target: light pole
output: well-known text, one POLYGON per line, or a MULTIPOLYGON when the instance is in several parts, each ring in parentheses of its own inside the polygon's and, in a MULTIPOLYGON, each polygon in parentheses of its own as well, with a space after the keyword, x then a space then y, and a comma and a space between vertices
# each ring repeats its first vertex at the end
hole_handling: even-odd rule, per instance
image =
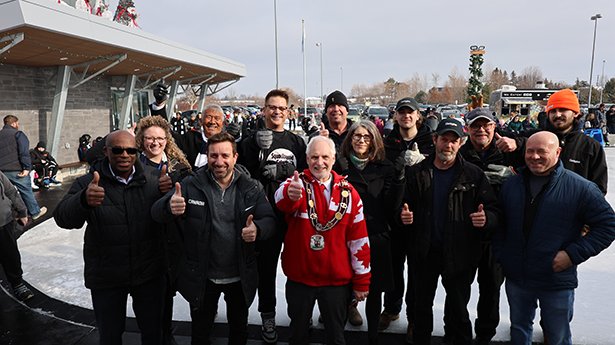
POLYGON ((320 93, 321 103, 322 103, 324 99, 322 98, 324 97, 323 90, 323 46, 322 42, 318 42, 317 44, 316 42, 316 46, 320 48, 320 93))
POLYGON ((275 47, 275 71, 276 85, 276 89, 279 89, 279 67, 278 62, 279 64, 278 47, 278 40, 277 19, 277 0, 274 0, 274 25, 275 47))
POLYGON ((603 90, 605 86, 604 77, 604 72, 606 60, 603 60, 601 77, 600 80, 601 80, 600 85, 601 85, 600 94, 600 104, 602 104, 603 100, 603 90))
POLYGON ((601 14, 597 14, 589 18, 593 21, 595 21, 595 24, 593 38, 592 55, 591 60, 590 75, 589 86, 588 107, 589 108, 591 107, 592 89, 592 81, 593 73, 594 59, 595 45, 596 39, 597 25, 598 19, 602 18, 601 14))
POLYGON ((343 66, 340 66, 340 91, 343 92, 343 66))

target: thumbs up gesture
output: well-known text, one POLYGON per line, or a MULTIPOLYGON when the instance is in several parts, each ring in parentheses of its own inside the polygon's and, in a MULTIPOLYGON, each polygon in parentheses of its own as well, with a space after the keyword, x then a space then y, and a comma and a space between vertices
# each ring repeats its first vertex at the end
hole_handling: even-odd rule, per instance
POLYGON ((170 204, 171 213, 176 216, 178 216, 184 214, 186 205, 184 197, 182 196, 180 183, 176 182, 175 185, 175 191, 173 195, 171 197, 169 202, 170 204))
POLYGON ((515 140, 511 138, 506 137, 502 137, 501 135, 496 132, 494 135, 494 139, 496 140, 496 146, 500 151, 505 152, 513 152, 517 149, 517 145, 515 140))
POLYGON ((163 165, 160 172, 159 183, 159 191, 164 194, 165 194, 173 188, 173 184, 171 179, 169 175, 168 177, 167 170, 167 164, 163 165))
POLYGON ((289 185, 287 190, 288 196, 292 201, 297 201, 302 197, 302 193, 303 185, 299 178, 299 173, 296 171, 294 171, 294 174, 289 185))
POLYGON ((327 137, 329 137, 329 132, 325 127, 324 123, 321 122, 320 125, 319 131, 319 135, 327 137))
POLYGON ((402 224, 407 225, 412 224, 413 222, 413 214, 412 210, 411 212, 407 203, 404 203, 402 209, 401 214, 401 218, 402 224))
POLYGON ((102 204, 105 196, 105 192, 103 187, 99 186, 100 174, 96 171, 94 171, 92 180, 89 184, 87 188, 85 193, 86 199, 86 203, 91 207, 96 207, 102 204))
POLYGON ((242 239, 246 242, 254 242, 256 239, 257 233, 257 229, 255 224, 253 221, 253 215, 251 214, 247 217, 246 226, 242 228, 242 239))
POLYGON ((484 207, 483 204, 479 204, 477 212, 469 214, 472 221, 473 226, 479 228, 483 228, 486 224, 486 215, 484 211, 484 207))
POLYGON ((406 164, 406 166, 412 166, 418 163, 419 163, 425 159, 424 155, 420 153, 418 146, 419 145, 415 142, 412 146, 410 150, 405 150, 404 153, 404 157, 406 164))

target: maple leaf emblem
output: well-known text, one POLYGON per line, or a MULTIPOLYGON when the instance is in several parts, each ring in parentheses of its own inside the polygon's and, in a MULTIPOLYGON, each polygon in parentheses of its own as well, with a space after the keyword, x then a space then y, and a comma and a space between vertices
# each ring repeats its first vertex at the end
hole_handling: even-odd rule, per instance
POLYGON ((357 261, 361 263, 365 270, 368 270, 370 266, 369 252, 369 245, 366 241, 353 255, 356 257, 357 261))

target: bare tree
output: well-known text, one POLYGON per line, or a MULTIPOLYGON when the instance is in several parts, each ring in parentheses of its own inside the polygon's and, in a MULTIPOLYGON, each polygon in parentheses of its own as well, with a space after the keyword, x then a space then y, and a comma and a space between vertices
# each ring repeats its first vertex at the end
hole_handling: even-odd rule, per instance
POLYGON ((455 66, 449 75, 445 86, 449 88, 450 95, 451 99, 450 99, 449 103, 464 103, 466 99, 467 95, 466 90, 468 81, 466 77, 461 74, 455 66))
POLYGON ((534 88, 537 82, 544 80, 543 74, 539 67, 535 66, 531 66, 524 68, 519 76, 518 87, 521 89, 530 89, 534 88))

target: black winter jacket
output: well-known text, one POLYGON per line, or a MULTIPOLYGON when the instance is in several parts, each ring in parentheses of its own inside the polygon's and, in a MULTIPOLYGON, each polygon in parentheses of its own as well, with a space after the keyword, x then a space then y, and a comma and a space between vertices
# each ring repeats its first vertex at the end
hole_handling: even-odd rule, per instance
POLYGON ((349 163, 349 168, 341 173, 347 175, 347 179, 360 195, 364 208, 364 213, 369 236, 390 231, 392 225, 395 225, 394 218, 398 217, 404 190, 404 180, 398 180, 391 162, 386 160, 382 161, 372 161, 367 164, 363 170, 359 170, 351 163, 349 163))
MULTIPOLYGON (((494 230, 497 225, 498 217, 497 199, 483 172, 479 167, 467 162, 458 153, 455 164, 459 165, 458 174, 455 178, 448 199, 448 213, 444 231, 443 253, 446 273, 454 274, 476 266, 480 258, 481 253, 480 246, 483 233, 494 230), (483 204, 487 218, 487 222, 484 228, 478 229, 473 226, 469 215, 477 211, 479 204, 483 204)), ((432 187, 433 179, 433 156, 406 169, 406 188, 404 200, 409 206, 414 215, 414 223, 406 226, 404 230, 411 232, 411 242, 408 248, 409 252, 418 264, 426 258, 431 246, 433 195, 432 187)))
MULTIPOLYGON (((181 191, 186 203, 185 214, 179 218, 179 225, 184 244, 186 258, 179 268, 179 273, 177 289, 192 306, 201 306, 203 293, 207 282, 211 241, 211 214, 214 208, 210 201, 213 197, 211 190, 217 187, 208 169, 204 168, 198 170, 195 175, 184 179, 181 183, 181 191)), ((248 243, 241 240, 241 232, 249 215, 252 214, 258 230, 257 241, 271 237, 275 226, 275 221, 272 208, 267 200, 261 184, 255 180, 235 169, 236 179, 235 211, 237 221, 235 231, 239 239, 238 244, 240 278, 247 306, 251 305, 256 293, 256 289, 258 285, 258 277, 255 247, 255 242, 248 243)), ((176 217, 172 215, 169 204, 170 199, 175 190, 173 189, 155 203, 152 209, 152 215, 156 221, 163 223, 172 222, 176 217)))
POLYGON ((54 218, 58 226, 67 229, 79 229, 87 222, 84 240, 85 286, 89 289, 136 286, 165 274, 164 261, 163 233, 162 226, 154 222, 151 216, 151 206, 161 195, 158 189, 159 174, 157 170, 135 161, 135 172, 132 180, 126 185, 117 181, 110 172, 108 158, 94 164, 91 170, 100 173, 99 185, 105 189, 105 197, 101 206, 92 208, 87 205, 85 198, 85 192, 93 177, 92 172, 77 179, 55 209, 54 218))
POLYGON ((427 157, 434 153, 434 146, 432 134, 430 128, 424 125, 420 126, 416 135, 415 138, 408 143, 405 142, 400 133, 399 127, 396 123, 393 129, 389 135, 383 139, 387 159, 392 162, 395 162, 402 152, 408 149, 416 142, 421 153, 427 157))

